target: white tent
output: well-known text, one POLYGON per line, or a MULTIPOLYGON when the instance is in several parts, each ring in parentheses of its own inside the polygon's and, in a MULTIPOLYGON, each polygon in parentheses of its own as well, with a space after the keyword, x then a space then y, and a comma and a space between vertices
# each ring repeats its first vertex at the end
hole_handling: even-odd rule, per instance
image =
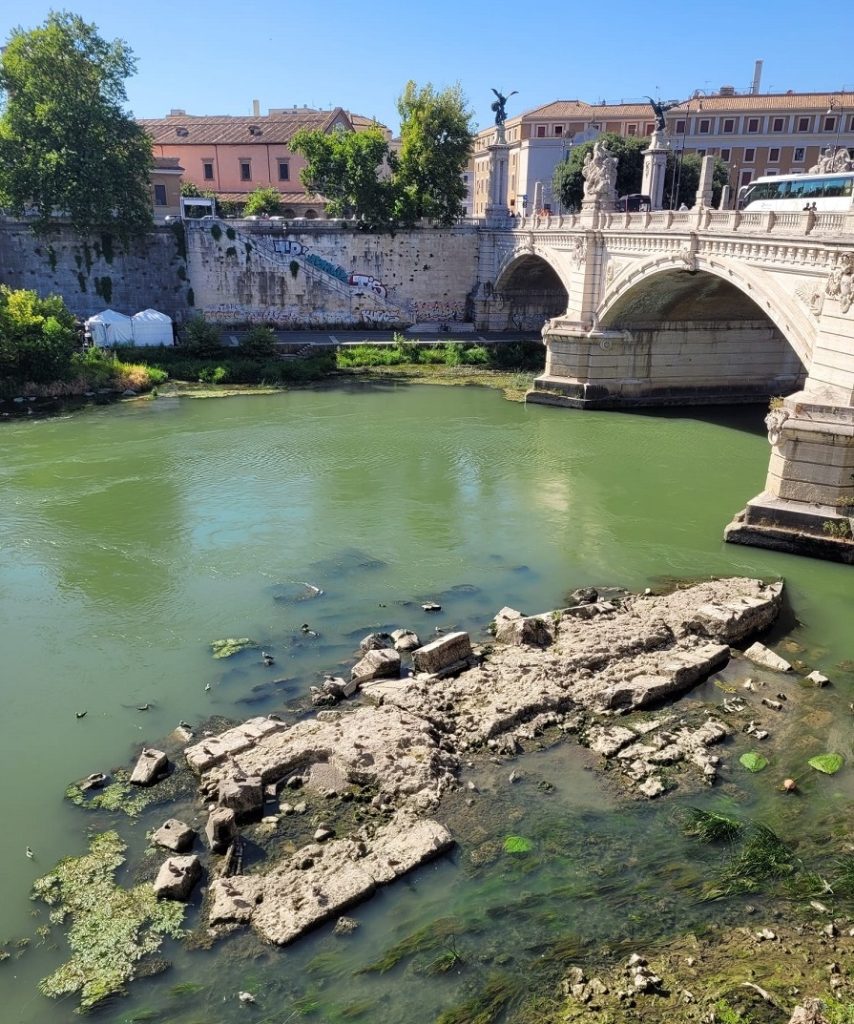
POLYGON ((140 347, 145 346, 173 345, 172 320, 169 316, 153 309, 146 309, 134 315, 132 319, 133 344, 140 347))
POLYGON ((112 347, 116 345, 133 345, 132 321, 130 317, 110 309, 107 309, 87 319, 85 327, 92 337, 93 344, 97 347, 112 347))

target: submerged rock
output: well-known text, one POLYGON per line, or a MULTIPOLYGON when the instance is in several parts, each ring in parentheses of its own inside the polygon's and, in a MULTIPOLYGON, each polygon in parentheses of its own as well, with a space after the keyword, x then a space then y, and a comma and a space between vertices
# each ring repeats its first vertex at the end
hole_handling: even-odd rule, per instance
POLYGON ((202 872, 200 860, 196 855, 181 857, 172 857, 166 860, 161 867, 154 883, 154 890, 157 898, 181 901, 186 901, 200 877, 202 872))
POLYGON ((241 638, 228 638, 212 641, 210 645, 214 659, 221 659, 230 657, 244 650, 249 649, 257 648, 258 644, 253 639, 246 637, 241 638))
POLYGON ((792 665, 759 642, 755 642, 743 652, 745 656, 756 664, 773 671, 783 672, 787 672, 792 669, 792 665))
POLYGON ((330 840, 322 845, 312 844, 280 862, 264 875, 215 880, 211 885, 209 919, 211 925, 250 922, 263 938, 278 945, 285 945, 320 923, 339 914, 341 910, 371 895, 377 886, 390 882, 452 846, 452 837, 445 827, 434 821, 417 819, 406 813, 401 813, 371 836, 358 836, 350 840, 330 840))

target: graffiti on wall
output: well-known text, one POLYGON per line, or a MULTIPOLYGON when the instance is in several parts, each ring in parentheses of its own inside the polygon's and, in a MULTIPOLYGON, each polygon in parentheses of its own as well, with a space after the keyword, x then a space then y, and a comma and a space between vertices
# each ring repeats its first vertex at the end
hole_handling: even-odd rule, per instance
POLYGON ((351 273, 349 276, 349 284, 355 288, 361 288, 370 291, 384 300, 387 296, 387 289, 382 283, 372 276, 363 274, 351 273))
POLYGON ((283 255, 291 256, 298 255, 302 255, 308 251, 302 243, 287 239, 274 239, 273 243, 274 251, 283 255))
POLYGON ((407 321, 400 310, 392 309, 344 311, 324 310, 306 310, 303 306, 293 305, 281 307, 252 307, 237 303, 222 303, 206 307, 200 310, 205 319, 222 326, 253 325, 270 325, 282 330, 314 327, 329 328, 341 326, 373 325, 401 325, 407 321))
POLYGON ((413 317, 416 322, 431 322, 446 323, 456 321, 463 321, 465 317, 465 303, 461 301, 451 301, 439 300, 419 301, 415 300, 412 304, 413 317))
POLYGON ((301 254, 304 262, 336 278, 344 283, 349 283, 349 273, 342 267, 313 253, 305 251, 301 254))

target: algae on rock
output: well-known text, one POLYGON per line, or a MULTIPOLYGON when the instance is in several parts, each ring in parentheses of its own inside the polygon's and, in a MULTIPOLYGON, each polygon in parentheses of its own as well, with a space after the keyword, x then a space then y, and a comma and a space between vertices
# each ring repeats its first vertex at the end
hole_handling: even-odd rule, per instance
POLYGON ((70 918, 68 941, 72 956, 38 985, 44 995, 55 997, 80 992, 80 1010, 88 1010, 107 997, 124 991, 127 983, 135 977, 138 962, 158 950, 165 935, 180 937, 185 906, 171 901, 158 901, 150 882, 126 890, 116 884, 115 873, 124 861, 125 845, 117 833, 111 831, 96 836, 91 840, 89 854, 64 859, 48 874, 34 881, 32 898, 42 900, 52 908, 51 921, 57 925, 70 918))
POLYGON ((228 638, 212 641, 210 645, 214 659, 220 659, 227 658, 244 650, 258 647, 258 644, 250 638, 245 637, 241 638, 228 638))

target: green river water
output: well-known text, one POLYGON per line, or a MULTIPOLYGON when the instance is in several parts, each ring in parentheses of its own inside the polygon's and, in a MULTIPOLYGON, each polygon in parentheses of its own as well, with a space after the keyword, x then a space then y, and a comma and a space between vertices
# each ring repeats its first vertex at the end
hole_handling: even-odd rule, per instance
MULTIPOLYGON (((664 578, 735 574, 785 577, 794 616, 789 635, 805 648, 802 658, 831 676, 835 686, 812 694, 803 734, 775 775, 802 772, 804 757, 835 748, 850 764, 834 779, 805 780, 810 799, 780 803, 769 777, 739 777, 738 802, 789 837, 849 819, 854 802, 851 711, 854 647, 854 577, 850 568, 722 543, 723 525, 762 485, 769 455, 760 408, 686 410, 647 415, 575 412, 514 404, 483 388, 367 386, 213 400, 156 399, 2 424, 0 431, 0 864, 0 944, 13 953, 0 967, 0 1020, 52 1024, 72 1019, 74 1000, 50 1001, 38 993, 36 983, 64 958, 62 931, 20 952, 14 942, 41 924, 29 886, 62 856, 85 850, 88 828, 117 827, 138 856, 151 821, 88 815, 62 799, 68 781, 131 762, 143 741, 155 744, 179 722, 270 713, 303 696, 325 672, 346 669, 362 634, 380 628, 462 627, 478 634, 502 604, 537 612, 560 604, 568 589, 597 584, 642 588, 664 578), (277 658, 271 670, 253 653, 214 662, 208 642, 225 636, 252 636, 277 658), (324 589, 321 598, 299 601, 303 581, 324 589), (425 598, 442 602, 442 614, 430 618, 419 607, 425 598), (320 635, 302 635, 303 621, 320 635)), ((283 951, 241 937, 192 953, 173 943, 163 948, 173 967, 96 1012, 98 1022, 153 1020, 179 1024, 254 1021, 375 1021, 429 1024, 446 1008, 495 978, 523 990, 546 984, 559 959, 600 948, 637 948, 725 912, 696 898, 707 863, 672 824, 680 793, 654 804, 623 803, 591 767, 593 757, 570 741, 524 758, 526 785, 508 786, 509 765, 477 768, 478 802, 450 801, 445 818, 461 841, 453 854, 406 877, 352 912, 362 927, 347 939, 324 927, 283 951), (450 916, 465 966, 436 978, 425 972, 424 956, 405 957, 388 973, 359 973, 397 941, 450 916), (509 832, 532 838, 535 855, 519 861, 496 852, 509 832), (239 1006, 238 990, 254 991, 258 1007, 239 1006), (555 785, 546 795, 533 784, 541 778, 555 785)), ((708 683, 688 700, 724 697, 708 683)))

